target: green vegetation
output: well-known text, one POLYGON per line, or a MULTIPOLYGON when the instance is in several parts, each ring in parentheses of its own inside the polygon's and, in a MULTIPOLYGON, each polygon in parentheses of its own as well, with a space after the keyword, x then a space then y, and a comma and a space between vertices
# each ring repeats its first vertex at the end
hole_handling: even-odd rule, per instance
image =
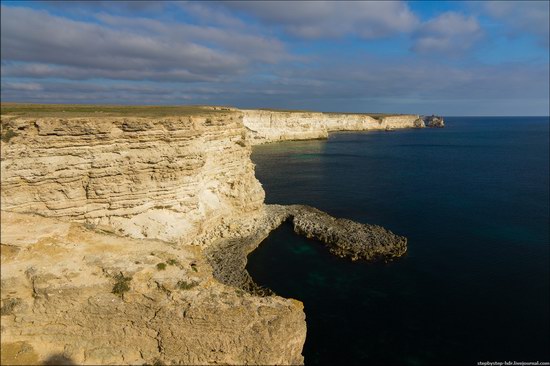
POLYGON ((216 114, 226 112, 228 109, 221 108, 216 110, 212 109, 207 106, 133 106, 111 105, 90 105, 68 104, 37 104, 15 103, 2 103, 0 106, 0 115, 13 115, 23 117, 63 117, 67 118, 76 117, 96 117, 101 116, 118 117, 122 116, 145 117, 187 116, 197 114, 216 114))
POLYGON ((177 265, 179 265, 179 262, 175 259, 169 259, 168 261, 167 259, 167 264, 172 266, 177 265))
POLYGON ((166 263, 158 263, 156 266, 157 269, 160 270, 165 270, 166 268, 166 263))
POLYGON ((122 297, 123 296, 125 292, 129 291, 130 288, 129 283, 132 279, 132 277, 126 277, 121 273, 114 276, 115 281, 116 281, 114 286, 112 290, 112 293, 116 294, 122 297))
POLYGON ((14 310, 16 306, 20 305, 22 302, 19 298, 9 298, 5 300, 4 299, 4 304, 0 309, 0 315, 9 315, 13 314, 13 310, 14 310))
MULTIPOLYGON (((214 109, 210 106, 193 105, 171 106, 147 106, 113 105, 59 104, 39 104, 17 103, 0 103, 0 115, 10 115, 24 117, 54 117, 63 118, 86 117, 96 117, 100 116, 117 117, 129 116, 136 117, 156 117, 179 116, 186 116, 198 114, 217 114, 226 112, 230 109, 227 107, 218 107, 214 109)), ((374 118, 378 118, 391 115, 398 115, 400 114, 371 113, 330 112, 319 112, 326 114, 361 114, 370 116, 374 118)), ((259 110, 278 112, 313 113, 317 111, 301 110, 295 110, 264 108, 260 108, 259 110)))
POLYGON ((195 282, 188 282, 181 280, 177 282, 177 285, 180 290, 188 290, 197 286, 199 284, 195 282))
POLYGON ((18 135, 18 134, 9 128, 5 128, 7 129, 2 129, 1 136, 1 140, 6 143, 8 143, 11 139, 12 138, 18 135))
POLYGON ((191 263, 190 265, 192 269, 194 272, 198 272, 198 271, 197 267, 195 263, 191 263))

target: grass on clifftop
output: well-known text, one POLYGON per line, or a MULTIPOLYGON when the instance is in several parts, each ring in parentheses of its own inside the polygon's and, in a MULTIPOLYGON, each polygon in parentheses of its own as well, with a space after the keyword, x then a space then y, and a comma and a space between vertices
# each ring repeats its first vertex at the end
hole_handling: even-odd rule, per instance
MULTIPOLYGON (((14 103, 6 102, 0 104, 0 115, 10 115, 22 117, 48 117, 67 118, 90 117, 155 117, 184 116, 200 114, 213 114, 226 112, 228 107, 216 106, 152 106, 108 105, 63 104, 42 104, 14 103)), ((260 110, 278 112, 313 113, 338 114, 358 114, 367 115, 376 118, 392 115, 400 115, 398 114, 376 113, 327 112, 319 112, 303 110, 294 110, 263 108, 257 108, 260 110)))
POLYGON ((80 117, 120 117, 124 116, 133 117, 155 117, 178 116, 201 114, 213 114, 227 112, 218 106, 218 110, 208 106, 132 106, 110 105, 89 105, 67 104, 35 104, 13 103, 1 103, 0 108, 1 110, 0 115, 13 115, 23 117, 59 117, 63 118, 80 117))

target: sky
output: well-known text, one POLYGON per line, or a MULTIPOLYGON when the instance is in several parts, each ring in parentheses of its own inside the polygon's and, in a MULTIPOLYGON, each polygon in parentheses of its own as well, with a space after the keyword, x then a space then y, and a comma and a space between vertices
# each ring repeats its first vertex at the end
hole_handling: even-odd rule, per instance
POLYGON ((202 1, 155 2, 97 1, 1 1, 1 100, 18 102, 161 105, 227 105, 242 108, 273 108, 330 111, 459 115, 549 115, 549 1, 303 1, 202 1))

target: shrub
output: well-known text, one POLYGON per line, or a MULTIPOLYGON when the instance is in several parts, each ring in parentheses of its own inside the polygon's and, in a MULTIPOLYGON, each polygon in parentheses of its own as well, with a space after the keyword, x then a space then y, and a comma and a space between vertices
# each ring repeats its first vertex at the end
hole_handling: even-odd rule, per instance
POLYGON ((132 280, 132 277, 126 277, 121 273, 114 276, 115 281, 116 281, 114 286, 112 290, 112 293, 116 294, 122 297, 124 293, 130 290, 129 282, 132 280))
POLYGON ((11 139, 12 138, 18 135, 17 133, 12 130, 8 128, 4 130, 3 130, 1 134, 1 140, 6 143, 8 143, 11 139))
POLYGON ((198 285, 196 282, 188 282, 181 280, 179 281, 178 281, 177 285, 180 290, 187 290, 192 288, 198 285))
POLYGON ((160 270, 165 270, 166 268, 166 263, 158 263, 156 266, 157 269, 160 270))
POLYGON ((0 315, 11 315, 16 307, 22 303, 21 299, 17 298, 9 298, 4 301, 4 305, 0 308, 0 315))

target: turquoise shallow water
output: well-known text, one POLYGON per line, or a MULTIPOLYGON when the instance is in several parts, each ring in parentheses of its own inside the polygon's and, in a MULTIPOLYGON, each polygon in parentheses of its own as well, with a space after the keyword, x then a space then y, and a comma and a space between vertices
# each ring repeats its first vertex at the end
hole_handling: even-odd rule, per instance
POLYGON ((304 353, 306 364, 338 363, 357 364, 473 364, 487 360, 550 361, 549 154, 549 118, 448 118, 445 129, 406 130, 390 132, 336 133, 326 141, 286 142, 255 147, 253 155, 257 176, 264 186, 267 203, 299 203, 312 205, 337 216, 381 225, 409 239, 407 256, 391 263, 354 263, 333 256, 319 243, 296 236, 288 224, 279 228, 250 255, 247 268, 255 280, 284 296, 304 301, 308 330, 304 353))

